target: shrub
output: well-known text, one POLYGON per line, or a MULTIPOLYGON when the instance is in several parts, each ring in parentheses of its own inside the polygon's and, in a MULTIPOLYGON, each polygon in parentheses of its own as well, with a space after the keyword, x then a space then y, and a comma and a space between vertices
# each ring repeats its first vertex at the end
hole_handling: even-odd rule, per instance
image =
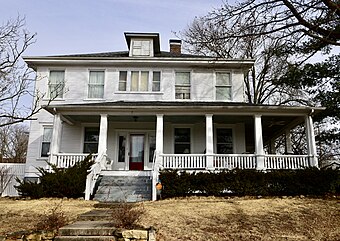
POLYGON ((40 183, 34 183, 27 181, 23 181, 17 180, 19 184, 16 188, 21 196, 34 198, 49 197, 63 197, 74 198, 83 197, 86 184, 86 178, 92 165, 94 164, 91 154, 82 161, 77 163, 73 166, 69 168, 57 168, 54 164, 49 164, 52 169, 52 173, 42 168, 38 168, 40 175, 40 183))
POLYGON ((163 186, 162 197, 166 198, 187 196, 200 194, 201 195, 212 195, 216 196, 229 195, 237 195, 241 196, 250 195, 275 196, 313 195, 318 196, 329 194, 334 194, 339 193, 340 187, 340 170, 334 170, 330 169, 320 170, 316 168, 308 168, 299 170, 279 170, 264 172, 253 170, 246 170, 236 169, 228 171, 216 172, 211 172, 189 173, 165 170, 161 172, 160 177, 163 186))
POLYGON ((57 231, 59 230, 59 228, 67 224, 67 219, 63 212, 61 208, 62 207, 62 203, 60 202, 59 204, 55 204, 50 210, 42 215, 41 214, 40 220, 35 226, 36 230, 57 231))
POLYGON ((145 213, 144 205, 140 204, 139 205, 123 202, 119 203, 117 203, 112 209, 112 219, 113 225, 117 228, 135 228, 137 223, 145 213))

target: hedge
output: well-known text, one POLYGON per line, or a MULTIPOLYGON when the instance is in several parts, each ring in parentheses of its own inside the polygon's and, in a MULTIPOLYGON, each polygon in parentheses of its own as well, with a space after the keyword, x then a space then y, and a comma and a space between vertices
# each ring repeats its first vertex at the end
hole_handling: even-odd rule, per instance
POLYGON ((162 198, 180 197, 196 195, 215 196, 235 195, 240 196, 250 195, 254 196, 291 196, 302 195, 321 196, 329 194, 340 194, 340 169, 335 170, 329 169, 320 170, 316 168, 308 168, 299 170, 277 170, 264 172, 256 170, 243 170, 239 169, 217 172, 195 172, 191 173, 182 171, 168 170, 161 171, 160 178, 163 187, 162 194, 162 198))

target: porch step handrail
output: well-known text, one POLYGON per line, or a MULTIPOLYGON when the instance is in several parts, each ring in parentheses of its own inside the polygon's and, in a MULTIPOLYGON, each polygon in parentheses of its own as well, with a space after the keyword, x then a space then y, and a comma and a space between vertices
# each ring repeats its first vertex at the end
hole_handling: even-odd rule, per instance
POLYGON ((282 155, 272 154, 268 154, 266 155, 265 156, 265 168, 268 169, 299 169, 303 168, 310 167, 310 157, 307 155, 282 155))
POLYGON ((103 166, 105 166, 105 163, 107 158, 106 154, 102 153, 101 153, 96 157, 95 162, 92 166, 88 175, 87 176, 86 181, 85 196, 85 200, 90 200, 92 194, 93 195, 94 194, 94 190, 96 182, 99 176, 103 166))

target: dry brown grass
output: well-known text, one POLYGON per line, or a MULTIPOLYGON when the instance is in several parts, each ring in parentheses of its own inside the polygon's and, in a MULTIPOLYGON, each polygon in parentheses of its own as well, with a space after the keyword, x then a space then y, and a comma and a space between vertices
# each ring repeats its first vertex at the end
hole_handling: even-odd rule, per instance
POLYGON ((92 209, 95 202, 72 199, 53 199, 49 198, 36 200, 15 200, 4 198, 0 198, 0 235, 7 234, 11 232, 33 230, 35 226, 40 220, 41 215, 49 211, 53 207, 57 205, 62 201, 61 209, 69 221, 74 221, 79 214, 86 212, 92 209))
POLYGON ((255 199, 235 198, 231 199, 215 198, 199 198, 195 198, 167 200, 151 203, 145 203, 146 214, 142 220, 142 225, 147 226, 153 225, 158 231, 159 240, 169 241, 176 240, 193 240, 197 241, 230 240, 334 240, 340 240, 340 223, 339 202, 333 200, 289 198, 285 199, 278 198, 268 199, 255 199))
MULTIPOLYGON (((336 200, 329 200, 302 198, 288 198, 284 199, 278 198, 267 199, 235 198, 230 199, 216 198, 197 198, 175 199, 143 203, 145 212, 139 224, 148 227, 153 226, 157 229, 158 241, 191 240, 197 241, 246 240, 340 240, 340 202, 336 200)), ((5 233, 33 228, 40 215, 50 209, 53 204, 60 202, 60 199, 47 199, 20 201, 0 199, 0 235, 5 233)), ((73 220, 81 213, 89 211, 95 202, 68 199, 62 201, 63 210, 66 216, 73 220)))

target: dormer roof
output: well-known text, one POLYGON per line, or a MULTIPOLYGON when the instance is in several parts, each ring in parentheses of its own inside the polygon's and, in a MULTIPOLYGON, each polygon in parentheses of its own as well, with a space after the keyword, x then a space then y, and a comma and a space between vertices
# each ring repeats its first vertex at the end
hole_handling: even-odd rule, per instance
POLYGON ((160 52, 160 40, 159 33, 144 33, 128 32, 124 32, 124 33, 128 48, 130 51, 131 40, 132 38, 136 39, 140 38, 141 39, 152 39, 153 41, 153 46, 155 55, 156 54, 160 52))

